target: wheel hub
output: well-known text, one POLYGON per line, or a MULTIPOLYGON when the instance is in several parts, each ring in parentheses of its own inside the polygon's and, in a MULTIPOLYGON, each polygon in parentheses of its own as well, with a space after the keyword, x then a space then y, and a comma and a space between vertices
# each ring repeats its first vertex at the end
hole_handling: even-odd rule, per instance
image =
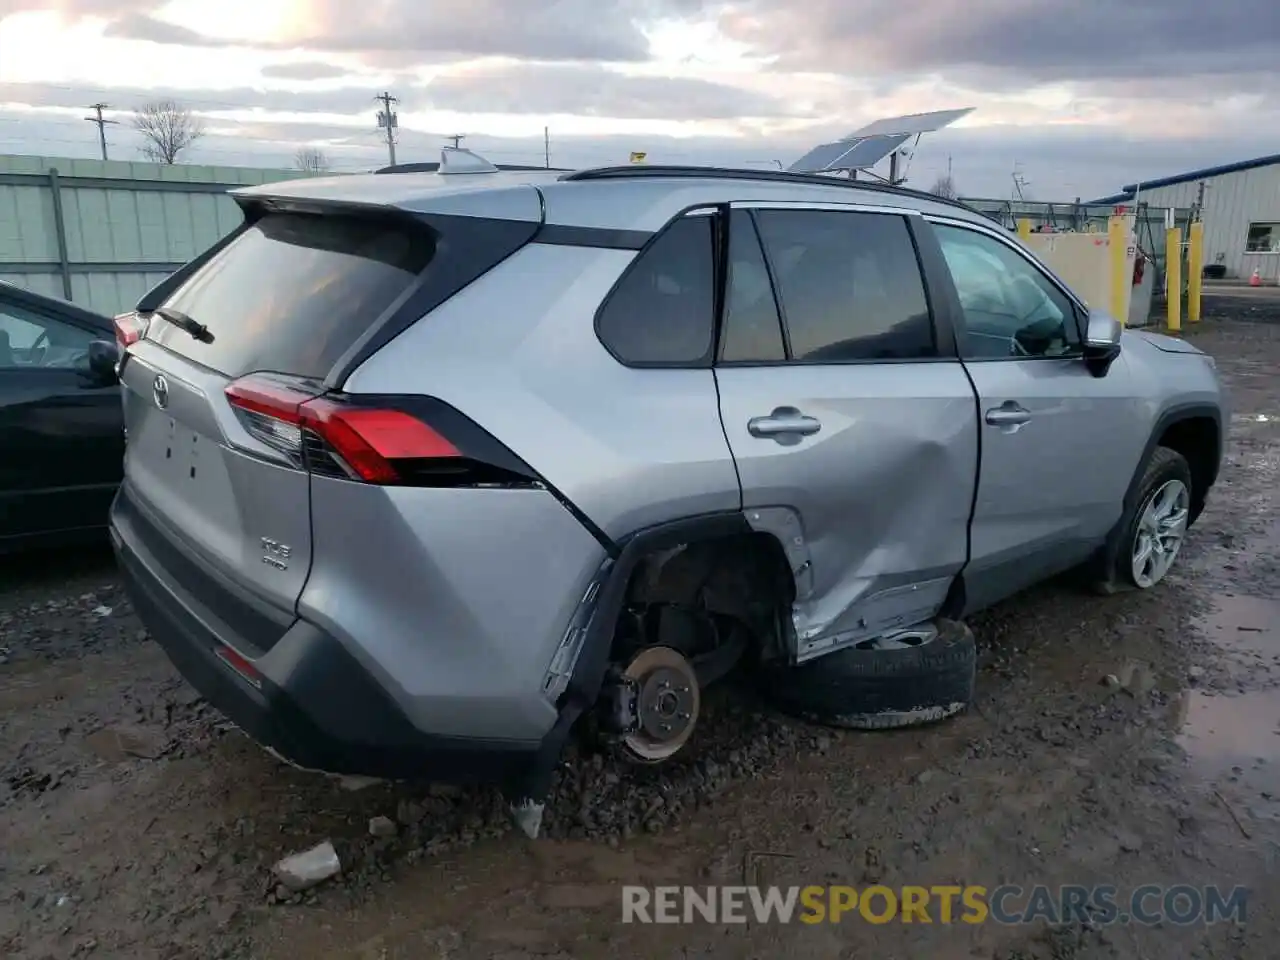
POLYGON ((1186 533, 1189 517, 1190 495, 1186 486, 1179 480, 1174 479, 1166 482, 1150 496, 1140 516, 1132 547, 1131 563, 1134 582, 1140 588, 1148 588, 1160 582, 1170 570, 1179 552, 1186 533))
POLYGON ((688 740, 698 719, 700 704, 700 692, 694 668, 682 654, 668 647, 650 647, 639 652, 623 672, 623 678, 633 686, 635 715, 632 727, 623 738, 624 745, 634 756, 647 762, 663 760, 675 754, 688 740))
POLYGON ((678 671, 669 667, 658 667, 649 673, 640 683, 638 702, 638 718, 641 730, 657 741, 671 739, 680 735, 693 721, 696 708, 695 684, 678 671))

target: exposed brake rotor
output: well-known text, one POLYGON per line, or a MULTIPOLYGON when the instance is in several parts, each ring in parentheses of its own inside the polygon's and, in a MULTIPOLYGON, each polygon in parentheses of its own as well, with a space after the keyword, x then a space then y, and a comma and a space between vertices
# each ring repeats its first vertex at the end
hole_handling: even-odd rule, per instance
POLYGON ((683 655, 670 647, 654 646, 639 651, 622 672, 621 677, 633 691, 634 713, 629 731, 623 736, 622 743, 633 756, 645 762, 658 762, 669 758, 682 748, 693 732, 700 712, 700 691, 694 667, 683 655))

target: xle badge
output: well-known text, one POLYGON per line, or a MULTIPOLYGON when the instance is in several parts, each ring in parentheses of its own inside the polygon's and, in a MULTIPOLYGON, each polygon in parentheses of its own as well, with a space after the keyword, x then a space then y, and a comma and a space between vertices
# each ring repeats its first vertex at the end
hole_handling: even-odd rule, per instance
POLYGON ((280 570, 285 570, 288 566, 288 560, 291 554, 291 547, 269 538, 262 537, 260 542, 263 551, 262 562, 280 570))

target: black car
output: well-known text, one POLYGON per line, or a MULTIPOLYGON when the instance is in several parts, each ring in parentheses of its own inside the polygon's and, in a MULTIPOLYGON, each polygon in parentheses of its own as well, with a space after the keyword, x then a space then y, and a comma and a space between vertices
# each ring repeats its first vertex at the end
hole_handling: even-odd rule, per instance
POLYGON ((0 554, 33 545, 51 545, 105 534, 109 506, 121 480, 124 443, 122 401, 115 370, 118 353, 112 320, 77 306, 0 282, 0 554))

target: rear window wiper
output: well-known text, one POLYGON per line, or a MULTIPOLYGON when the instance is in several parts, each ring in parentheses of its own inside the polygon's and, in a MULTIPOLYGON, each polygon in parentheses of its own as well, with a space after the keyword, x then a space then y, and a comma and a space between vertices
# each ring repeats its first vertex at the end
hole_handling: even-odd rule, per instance
POLYGON ((207 327, 186 314, 168 307, 161 306, 156 308, 153 312, 175 326, 185 331, 198 341, 206 343, 212 343, 214 338, 207 327))

